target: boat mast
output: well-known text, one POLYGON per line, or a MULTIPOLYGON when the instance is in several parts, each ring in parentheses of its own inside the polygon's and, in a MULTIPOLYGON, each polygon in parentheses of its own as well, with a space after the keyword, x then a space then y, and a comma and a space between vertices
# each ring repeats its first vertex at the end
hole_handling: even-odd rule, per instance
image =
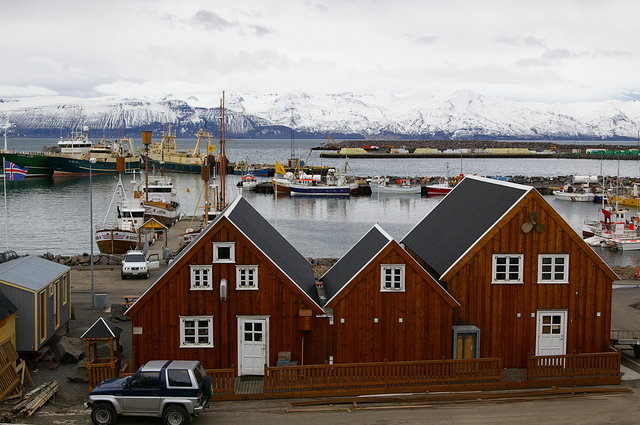
POLYGON ((220 170, 219 174, 220 176, 220 196, 218 204, 218 208, 221 210, 226 207, 226 164, 225 141, 225 93, 223 90, 220 105, 220 128, 219 132, 220 158, 219 162, 220 170))
POLYGON ((13 125, 9 122, 6 122, 3 127, 4 131, 4 151, 7 152, 8 152, 7 133, 8 129, 13 125))
POLYGON ((149 145, 151 144, 152 136, 152 131, 142 131, 142 142, 145 147, 145 202, 149 201, 148 178, 148 171, 149 163, 148 165, 149 145))

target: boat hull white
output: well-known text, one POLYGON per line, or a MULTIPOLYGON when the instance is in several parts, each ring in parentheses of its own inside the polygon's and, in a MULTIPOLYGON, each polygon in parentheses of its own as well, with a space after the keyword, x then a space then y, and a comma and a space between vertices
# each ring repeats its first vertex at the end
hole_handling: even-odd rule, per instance
POLYGON ((592 193, 581 193, 571 192, 557 191, 553 191, 553 196, 557 199, 569 201, 574 202, 593 202, 595 195, 592 193))

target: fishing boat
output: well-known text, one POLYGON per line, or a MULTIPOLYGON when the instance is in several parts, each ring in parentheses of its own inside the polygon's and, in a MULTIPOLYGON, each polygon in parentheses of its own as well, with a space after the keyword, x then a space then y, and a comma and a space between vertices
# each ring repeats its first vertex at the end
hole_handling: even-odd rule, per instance
POLYGON ((638 208, 640 208, 640 188, 638 183, 634 183, 632 187, 625 190, 618 189, 616 194, 611 196, 611 201, 623 206, 638 208))
POLYGON ((448 182, 444 181, 438 183, 425 186, 427 196, 442 196, 448 194, 453 188, 448 182))
POLYGON ((140 157, 135 154, 132 138, 125 138, 112 141, 105 139, 94 145, 88 138, 88 129, 86 125, 81 132, 72 132, 71 138, 59 141, 56 147, 45 149, 45 153, 53 170, 55 175, 77 175, 88 174, 90 169, 92 173, 101 174, 132 171, 140 169, 140 157), (95 158, 95 162, 90 161, 95 158))
POLYGON ((241 178, 241 186, 243 190, 253 190, 257 187, 258 182, 254 174, 248 173, 249 174, 244 174, 241 178))
POLYGON ((464 178, 464 174, 461 173, 456 176, 452 178, 449 178, 449 168, 447 163, 447 177, 438 181, 437 183, 428 184, 425 186, 426 196, 443 196, 449 193, 455 186, 459 182, 464 178))
POLYGON ((583 187, 574 188, 573 186, 569 185, 557 190, 552 191, 553 196, 557 199, 569 201, 574 202, 593 202, 595 197, 594 192, 588 191, 583 187))
POLYGON ((334 169, 330 169, 326 176, 322 179, 320 176, 302 177, 289 185, 290 193, 291 196, 326 196, 347 197, 358 188, 358 183, 349 183, 346 172, 347 167, 346 162, 344 168, 340 173, 334 169))
POLYGON ((145 219, 144 214, 145 210, 140 198, 127 198, 120 174, 119 176, 115 191, 108 209, 103 225, 97 228, 95 234, 96 245, 102 254, 124 254, 129 250, 141 246, 146 242, 150 242, 151 236, 141 229, 145 219), (116 221, 114 225, 105 225, 109 213, 115 200, 116 204, 116 221))
MULTIPOLYGON (((4 130, 4 148, 0 152, 0 157, 4 157, 4 159, 19 166, 19 167, 28 169, 27 170, 26 178, 40 177, 50 177, 53 173, 49 160, 46 156, 40 153, 11 151, 8 150, 7 133, 8 129, 13 125, 10 123, 6 123, 2 126, 4 130)), ((0 173, 0 180, 4 179, 4 174, 0 173)))
POLYGON ((421 194, 422 188, 420 184, 412 183, 410 179, 399 179, 392 183, 388 177, 380 176, 374 176, 368 183, 371 190, 372 194, 421 194))
POLYGON ((188 173, 200 173, 204 158, 209 150, 213 151, 213 146, 211 143, 211 134, 202 129, 198 131, 195 147, 191 150, 178 150, 176 144, 176 134, 169 125, 167 130, 162 133, 161 141, 158 143, 151 143, 148 152, 148 157, 149 167, 159 170, 188 173), (206 152, 200 152, 200 145, 206 143, 206 152))
POLYGON ((134 197, 141 199, 144 207, 146 218, 154 218, 166 226, 170 226, 177 222, 180 216, 179 204, 176 191, 171 178, 166 176, 146 176, 143 182, 134 193, 134 197))

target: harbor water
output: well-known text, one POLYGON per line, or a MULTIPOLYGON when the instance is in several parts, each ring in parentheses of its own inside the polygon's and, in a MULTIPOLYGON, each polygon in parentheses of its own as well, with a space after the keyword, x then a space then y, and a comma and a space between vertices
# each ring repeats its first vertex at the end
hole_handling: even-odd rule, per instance
MULTIPOLYGON (((89 176, 34 179, 7 183, 7 214, 0 212, 0 251, 6 246, 22 254, 51 252, 55 254, 68 255, 89 252, 94 230, 90 226, 90 211, 93 211, 93 226, 113 223, 115 215, 115 205, 109 210, 117 180, 113 175, 93 175, 89 185, 89 176), (4 240, 6 223, 8 223, 8 239, 4 240)), ((306 257, 340 257, 377 222, 398 241, 442 199, 407 195, 384 195, 367 197, 333 198, 286 197, 248 192, 242 195, 306 257)), ((599 175, 637 177, 640 173, 640 161, 536 159, 465 159, 368 159, 348 160, 351 174, 361 176, 387 175, 416 177, 456 175, 460 173, 487 176, 516 176, 599 175)), ((287 140, 231 140, 226 143, 229 160, 262 163, 286 162, 291 154, 291 142, 287 140)), ((203 200, 202 180, 199 175, 167 174, 172 176, 183 214, 187 216, 201 215, 203 200)), ((548 201, 579 234, 584 220, 598 218, 599 205, 591 203, 574 203, 547 197, 548 201)), ((311 148, 321 145, 325 140, 295 140, 295 154, 308 164, 341 167, 345 161, 338 159, 323 159, 311 148)), ((620 252, 596 247, 595 251, 611 265, 640 265, 640 252, 620 252)), ((19 151, 41 151, 42 146, 56 144, 54 139, 9 139, 9 149, 19 151)), ((241 193, 236 186, 240 176, 228 176, 227 189, 228 202, 241 193)), ((140 175, 124 174, 123 184, 132 190, 144 182, 140 175)), ((178 140, 179 149, 192 148, 195 140, 178 140)))

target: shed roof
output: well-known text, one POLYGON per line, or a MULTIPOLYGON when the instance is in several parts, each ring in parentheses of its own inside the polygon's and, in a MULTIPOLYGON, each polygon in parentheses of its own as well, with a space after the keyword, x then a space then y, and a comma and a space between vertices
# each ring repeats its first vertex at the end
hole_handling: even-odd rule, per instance
POLYGON ((70 270, 70 267, 63 265, 35 256, 30 255, 22 257, 0 264, 0 283, 6 283, 17 286, 30 291, 38 291, 45 287, 60 276, 70 270))
POLYGON ((439 278, 452 266, 521 199, 534 188, 527 186, 474 176, 466 176, 452 191, 409 232, 401 242, 429 265, 439 278))
POLYGON ((355 276, 393 239, 377 224, 376 224, 342 257, 320 278, 323 283, 328 302, 355 276))
POLYGON ((89 329, 82 334, 81 339, 95 339, 110 338, 114 338, 120 334, 123 329, 110 322, 106 321, 103 317, 99 317, 89 329))
POLYGON ((0 320, 3 320, 12 314, 17 312, 17 308, 4 294, 0 293, 0 320))

